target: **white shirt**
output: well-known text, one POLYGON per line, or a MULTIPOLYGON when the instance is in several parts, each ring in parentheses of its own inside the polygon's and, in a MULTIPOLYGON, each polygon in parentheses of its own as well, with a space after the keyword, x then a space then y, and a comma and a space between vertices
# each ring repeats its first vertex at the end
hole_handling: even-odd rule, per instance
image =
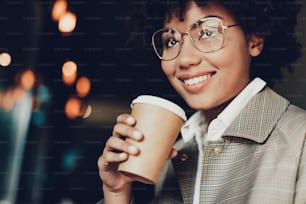
POLYGON ((221 140, 221 136, 228 127, 233 120, 250 100, 254 96, 266 86, 266 82, 259 78, 255 78, 245 87, 215 119, 208 125, 203 112, 202 111, 198 111, 192 115, 184 125, 181 130, 183 141, 186 142, 190 141, 194 136, 197 142, 199 151, 198 164, 197 170, 195 187, 193 204, 199 204, 200 184, 201 180, 202 162, 203 153, 202 146, 209 141, 214 141, 221 140))

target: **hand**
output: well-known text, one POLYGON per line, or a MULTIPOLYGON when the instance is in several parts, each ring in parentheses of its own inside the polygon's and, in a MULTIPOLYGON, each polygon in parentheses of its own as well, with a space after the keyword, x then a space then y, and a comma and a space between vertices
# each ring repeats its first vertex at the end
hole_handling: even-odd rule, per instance
POLYGON ((125 137, 133 140, 140 141, 143 139, 143 134, 135 128, 136 120, 131 115, 127 114, 122 114, 117 117, 117 122, 113 129, 112 135, 107 141, 104 149, 102 154, 99 158, 98 161, 99 175, 103 183, 103 187, 104 193, 106 192, 117 193, 129 191, 131 190, 131 185, 132 179, 118 172, 118 165, 127 159, 129 155, 136 155, 139 153, 139 149, 125 141, 125 137))

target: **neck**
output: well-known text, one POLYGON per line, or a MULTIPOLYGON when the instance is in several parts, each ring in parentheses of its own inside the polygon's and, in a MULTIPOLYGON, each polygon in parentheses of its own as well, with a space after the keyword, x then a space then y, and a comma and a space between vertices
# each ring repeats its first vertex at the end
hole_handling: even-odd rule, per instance
POLYGON ((205 117, 208 122, 208 124, 218 116, 225 108, 231 101, 229 101, 227 102, 222 104, 212 109, 206 110, 204 112, 205 117))

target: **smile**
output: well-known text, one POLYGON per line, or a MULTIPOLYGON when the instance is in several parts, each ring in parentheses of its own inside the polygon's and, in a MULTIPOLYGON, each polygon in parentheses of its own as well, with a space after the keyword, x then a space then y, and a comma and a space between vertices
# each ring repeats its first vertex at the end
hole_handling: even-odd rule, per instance
POLYGON ((212 74, 206 74, 208 75, 204 75, 188 79, 184 79, 182 80, 186 85, 190 86, 198 84, 209 79, 210 77, 211 79, 212 74))

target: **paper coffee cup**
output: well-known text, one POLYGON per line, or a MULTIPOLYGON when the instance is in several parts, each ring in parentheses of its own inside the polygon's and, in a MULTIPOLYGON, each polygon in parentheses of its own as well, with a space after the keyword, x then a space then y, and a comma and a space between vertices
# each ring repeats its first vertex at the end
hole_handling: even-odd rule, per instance
POLYGON ((157 181, 163 169, 182 126, 186 120, 186 116, 184 110, 173 102, 159 97, 147 95, 142 95, 133 100, 131 106, 132 110, 131 114, 135 117, 137 121, 135 127, 144 134, 144 138, 142 141, 138 141, 127 139, 128 142, 136 146, 140 149, 140 153, 134 156, 130 154, 127 160, 119 165, 118 170, 123 173, 133 178, 138 181, 149 184, 155 184, 157 181))

